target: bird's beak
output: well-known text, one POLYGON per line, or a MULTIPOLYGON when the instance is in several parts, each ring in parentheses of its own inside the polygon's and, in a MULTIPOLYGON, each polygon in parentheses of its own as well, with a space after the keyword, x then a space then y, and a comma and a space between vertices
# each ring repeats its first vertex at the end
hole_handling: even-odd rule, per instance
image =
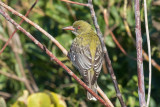
POLYGON ((72 27, 74 26, 67 26, 69 27, 64 27, 63 30, 69 30, 74 31, 76 29, 72 27))

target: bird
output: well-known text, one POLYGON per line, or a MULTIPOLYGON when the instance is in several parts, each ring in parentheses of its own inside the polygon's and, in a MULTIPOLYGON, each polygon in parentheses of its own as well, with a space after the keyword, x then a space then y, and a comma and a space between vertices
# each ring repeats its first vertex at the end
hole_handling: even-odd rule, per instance
MULTIPOLYGON (((104 55, 102 48, 101 43, 96 32, 95 31, 89 23, 83 20, 77 20, 79 21, 75 21, 72 26, 65 27, 62 29, 72 31, 73 34, 77 36, 75 38, 73 41, 69 51, 68 54, 69 59, 71 60, 73 64, 78 70, 83 79, 87 86, 91 89, 97 94, 97 79, 100 73, 102 67, 102 63, 104 55)), ((95 101, 98 100, 87 91, 87 98, 90 100, 95 101)))

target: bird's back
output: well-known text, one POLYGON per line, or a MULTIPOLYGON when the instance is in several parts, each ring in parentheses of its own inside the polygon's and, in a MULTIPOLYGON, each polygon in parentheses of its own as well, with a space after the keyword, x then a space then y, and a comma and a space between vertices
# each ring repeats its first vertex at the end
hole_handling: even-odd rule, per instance
POLYGON ((96 50, 97 47, 100 46, 100 42, 98 37, 96 33, 94 32, 90 33, 88 33, 79 35, 75 38, 74 42, 78 44, 83 47, 90 45, 89 46, 89 50, 91 54, 93 64, 94 62, 94 61, 96 50))

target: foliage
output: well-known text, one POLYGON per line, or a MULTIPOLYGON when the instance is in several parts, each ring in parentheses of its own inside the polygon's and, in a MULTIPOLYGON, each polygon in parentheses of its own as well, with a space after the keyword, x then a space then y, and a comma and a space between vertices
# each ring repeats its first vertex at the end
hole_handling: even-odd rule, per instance
MULTIPOLYGON (((38 105, 37 101, 45 102, 45 106, 47 107, 47 103, 51 107, 60 107, 58 101, 64 101, 59 98, 59 96, 63 96, 62 99, 64 99, 68 107, 69 106, 77 107, 81 106, 98 107, 103 106, 98 102, 91 102, 86 99, 86 91, 72 78, 55 62, 50 61, 49 57, 32 42, 22 33, 18 31, 16 37, 12 42, 5 50, 0 57, 0 71, 16 74, 18 77, 22 77, 20 66, 18 62, 18 58, 20 59, 23 68, 29 80, 33 76, 36 83, 39 89, 39 93, 35 93, 25 97, 29 100, 28 107, 32 107, 33 103, 38 105), (45 89, 51 91, 45 93, 45 89), (55 98, 57 99, 52 99, 51 96, 55 98)), ((124 55, 116 45, 112 39, 105 24, 103 13, 104 8, 106 8, 108 12, 108 19, 110 28, 114 26, 113 32, 118 40, 122 46, 130 56, 136 58, 136 49, 134 43, 128 35, 126 31, 123 18, 124 12, 123 8, 124 4, 124 0, 94 0, 94 4, 97 18, 102 32, 106 35, 105 41, 112 63, 119 85, 121 91, 126 104, 130 107, 135 107, 139 106, 137 87, 137 83, 138 81, 137 76, 136 61, 124 55)), ((63 27, 70 26, 76 20, 85 20, 93 25, 89 9, 83 6, 71 5, 65 3, 58 0, 39 0, 39 1, 29 15, 29 19, 36 23, 52 35, 68 50, 75 36, 71 32, 62 30, 63 27)), ((160 40, 159 36, 160 32, 160 15, 158 14, 160 10, 159 6, 153 5, 150 0, 148 2, 148 13, 150 33, 152 50, 152 57, 160 66, 160 40)), ((23 82, 17 81, 0 74, 0 90, 9 93, 13 96, 10 98, 6 98, 7 105, 14 107, 22 107, 17 105, 25 105, 27 104, 18 100, 26 88, 23 82)), ((24 22, 21 26, 32 34, 37 39, 49 49, 59 59, 80 77, 78 71, 73 67, 71 62, 68 59, 52 42, 28 23, 24 22)), ((117 98, 112 81, 109 74, 107 74, 103 69, 98 80, 99 85, 116 107, 121 106, 117 98)), ((154 66, 153 68, 152 91, 151 96, 150 107, 156 107, 160 106, 160 102, 158 101, 160 97, 158 93, 160 93, 160 85, 158 81, 160 81, 160 73, 154 66)), ((32 0, 1 0, 19 12, 23 14, 30 8, 34 1, 32 0)), ((127 14, 127 21, 129 26, 134 39, 135 37, 134 5, 134 1, 128 1, 127 14)), ((12 32, 9 28, 7 21, 0 15, 0 36, 3 36, 4 39, 7 39, 12 32)), ((143 44, 143 48, 147 53, 147 45, 145 31, 144 19, 144 15, 141 15, 142 27, 143 44)), ((144 60, 144 68, 145 80, 146 94, 147 96, 148 80, 148 62, 144 60)), ((9 12, 8 12, 13 19, 18 23, 21 19, 9 12)), ((2 46, 6 43, 0 38, 0 50, 2 46)), ((79 2, 86 3, 88 2, 85 0, 75 0, 79 2)), ((141 14, 143 14, 143 7, 141 4, 141 14)), ((43 107, 42 106, 35 106, 37 107, 43 107)))
POLYGON ((28 97, 28 92, 26 91, 24 91, 24 94, 20 97, 18 99, 11 107, 66 107, 66 103, 61 99, 61 96, 53 92, 40 93, 36 93, 29 96, 28 97))

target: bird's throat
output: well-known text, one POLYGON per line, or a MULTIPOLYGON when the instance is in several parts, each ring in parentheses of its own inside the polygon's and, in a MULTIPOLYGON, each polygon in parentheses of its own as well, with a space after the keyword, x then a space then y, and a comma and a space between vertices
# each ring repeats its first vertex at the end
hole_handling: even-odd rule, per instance
POLYGON ((79 35, 76 31, 72 31, 73 34, 77 36, 79 35))

